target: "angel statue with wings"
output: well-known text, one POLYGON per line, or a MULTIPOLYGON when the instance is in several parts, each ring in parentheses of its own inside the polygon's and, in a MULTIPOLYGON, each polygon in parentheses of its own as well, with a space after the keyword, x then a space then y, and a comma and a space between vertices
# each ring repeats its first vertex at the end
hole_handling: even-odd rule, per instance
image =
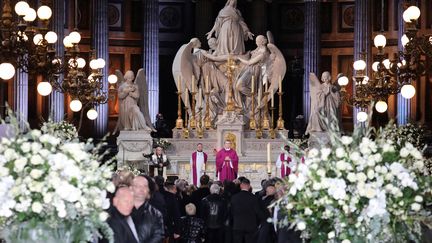
POLYGON ((259 101, 257 103, 257 110, 264 108, 264 102, 270 101, 271 97, 279 88, 279 81, 282 80, 286 72, 286 62, 280 50, 275 46, 271 32, 267 31, 267 37, 260 35, 256 37, 256 42, 257 48, 251 52, 251 56, 247 59, 240 57, 236 58, 245 66, 239 72, 236 83, 235 83, 236 97, 237 102, 247 109, 245 110, 250 110, 251 99, 256 97, 251 97, 251 92, 253 88, 255 94, 258 93, 262 94, 264 92, 263 87, 267 85, 270 94, 265 101, 259 94, 258 97, 259 101), (252 85, 252 76, 255 76, 255 81, 252 85))
POLYGON ((319 80, 317 76, 313 73, 309 73, 310 89, 311 104, 310 115, 308 125, 306 130, 306 134, 311 134, 311 132, 324 132, 328 130, 328 124, 331 124, 337 126, 336 129, 339 130, 339 126, 338 113, 341 102, 340 98, 339 89, 332 84, 331 79, 331 74, 327 71, 322 73, 321 79, 322 83, 319 80), (327 122, 324 120, 327 119, 327 122))
POLYGON ((136 79, 132 70, 127 71, 124 76, 119 70, 116 70, 116 75, 120 83, 118 91, 119 107, 119 116, 116 127, 115 132, 118 130, 141 130, 156 131, 151 122, 148 109, 147 92, 147 84, 145 78, 144 70, 142 68, 138 70, 136 79))

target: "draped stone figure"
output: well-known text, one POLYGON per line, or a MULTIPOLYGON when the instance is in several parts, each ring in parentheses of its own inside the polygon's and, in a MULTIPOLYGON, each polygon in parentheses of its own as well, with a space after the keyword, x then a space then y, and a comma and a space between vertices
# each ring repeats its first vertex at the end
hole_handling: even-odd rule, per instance
POLYGON ((214 33, 217 39, 217 47, 215 52, 217 55, 236 54, 242 54, 245 52, 245 48, 244 44, 245 40, 254 38, 252 33, 251 33, 240 12, 237 8, 237 0, 227 0, 225 6, 219 13, 216 20, 214 25, 211 31, 207 33, 207 38, 210 39, 214 33))
POLYGON ((135 79, 134 72, 130 70, 123 76, 119 70, 116 70, 116 75, 120 83, 118 91, 119 107, 119 116, 116 127, 115 132, 118 130, 144 130, 155 131, 150 119, 148 109, 147 92, 147 88, 144 71, 144 70, 140 68, 135 79))
POLYGON ((308 124, 306 131, 306 134, 310 134, 313 132, 324 132, 328 130, 328 124, 333 124, 337 126, 337 129, 339 129, 339 122, 337 117, 337 113, 339 109, 340 103, 340 96, 339 92, 336 87, 332 85, 331 80, 331 76, 329 72, 323 72, 321 79, 322 84, 318 79, 314 73, 310 73, 309 77, 310 81, 311 101, 311 111, 308 124), (328 123, 324 122, 327 118, 328 123))

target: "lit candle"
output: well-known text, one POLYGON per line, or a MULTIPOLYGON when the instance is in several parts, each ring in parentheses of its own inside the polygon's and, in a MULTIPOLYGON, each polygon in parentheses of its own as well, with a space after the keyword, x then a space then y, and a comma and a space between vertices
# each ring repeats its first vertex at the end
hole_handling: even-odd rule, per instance
POLYGON ((279 92, 282 92, 282 79, 280 75, 279 80, 279 92))
POLYGON ((271 107, 274 108, 274 94, 272 91, 271 96, 271 107))
POLYGON ((270 173, 271 173, 271 144, 269 143, 267 143, 267 172, 270 173))
POLYGON ((195 90, 195 78, 193 74, 192 76, 191 91, 193 94, 195 90))
POLYGON ((262 89, 259 89, 258 94, 258 106, 259 108, 261 104, 262 94, 262 89))
POLYGON ((254 75, 252 75, 251 86, 251 93, 254 93, 255 87, 254 89, 255 84, 253 83, 255 83, 255 79, 254 75))
POLYGON ((178 79, 178 92, 181 92, 181 77, 179 74, 178 79))
POLYGON ((198 108, 202 107, 202 89, 200 86, 198 93, 199 93, 198 102, 198 108))

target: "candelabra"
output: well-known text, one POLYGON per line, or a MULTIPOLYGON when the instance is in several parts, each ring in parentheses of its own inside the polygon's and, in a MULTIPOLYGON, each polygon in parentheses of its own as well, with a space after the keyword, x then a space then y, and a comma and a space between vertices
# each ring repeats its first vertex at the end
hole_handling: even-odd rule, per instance
POLYGON ((237 66, 234 60, 229 56, 226 64, 225 65, 227 69, 226 74, 227 74, 228 82, 228 98, 225 110, 228 111, 234 111, 235 109, 235 104, 233 98, 233 93, 232 89, 233 79, 234 72, 237 67, 237 66))
POLYGON ((284 121, 282 117, 283 115, 283 110, 282 106, 283 106, 282 102, 282 98, 283 92, 279 91, 282 89, 279 89, 278 96, 279 105, 278 112, 277 129, 279 130, 283 130, 285 128, 284 125, 284 121))
POLYGON ((249 126, 251 130, 255 130, 257 128, 256 124, 255 113, 255 94, 254 89, 252 89, 251 96, 251 106, 250 117, 249 126))
POLYGON ((180 91, 180 87, 179 85, 179 90, 177 91, 178 101, 178 112, 177 110, 178 118, 176 120, 176 129, 182 129, 183 127, 183 123, 181 107, 181 98, 182 92, 180 91))
POLYGON ((188 138, 189 138, 188 120, 188 107, 186 106, 184 107, 185 111, 185 127, 183 129, 183 138, 187 139, 188 138))
POLYGON ((257 126, 255 131, 256 135, 257 140, 258 139, 261 139, 263 135, 262 129, 262 125, 261 121, 262 121, 261 115, 262 115, 261 109, 259 109, 258 113, 259 117, 258 126, 257 126))
POLYGON ((275 107, 272 105, 270 109, 271 111, 271 119, 270 128, 269 132, 270 136, 271 139, 275 139, 276 138, 276 134, 274 124, 274 113, 275 107))
POLYGON ((189 120, 189 125, 191 129, 195 129, 197 124, 195 123, 197 123, 195 115, 195 96, 197 93, 194 88, 195 87, 192 87, 191 94, 192 98, 191 99, 191 116, 189 120))
POLYGON ((203 138, 204 134, 203 124, 202 121, 202 117, 201 113, 203 109, 202 107, 197 108, 199 109, 198 121, 197 128, 197 134, 198 138, 203 138))
POLYGON ((205 112, 204 125, 205 129, 209 130, 210 129, 211 129, 210 109, 210 93, 208 89, 208 86, 206 86, 205 98, 206 104, 205 112))
POLYGON ((270 128, 270 122, 268 116, 269 116, 268 111, 268 98, 269 92, 267 88, 266 87, 266 91, 264 93, 264 112, 262 124, 262 129, 265 130, 269 130, 270 128))

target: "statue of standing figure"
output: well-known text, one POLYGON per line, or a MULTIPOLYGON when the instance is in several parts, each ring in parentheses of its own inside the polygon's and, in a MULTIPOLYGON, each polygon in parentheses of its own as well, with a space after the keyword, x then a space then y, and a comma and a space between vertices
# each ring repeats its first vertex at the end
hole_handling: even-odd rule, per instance
POLYGON ((114 133, 118 130, 142 130, 155 131, 150 119, 148 110, 147 91, 147 86, 143 69, 138 70, 136 79, 132 70, 128 70, 123 77, 122 73, 118 70, 116 70, 116 75, 120 83, 118 91, 119 107, 119 115, 116 127, 114 133))
POLYGON ((310 85, 310 90, 311 104, 310 115, 308 125, 306 130, 306 134, 310 134, 313 132, 324 132, 329 130, 328 125, 334 125, 336 130, 339 130, 339 109, 341 102, 339 90, 336 85, 332 84, 331 75, 328 71, 322 73, 321 82, 314 73, 310 73, 309 77, 310 85))

